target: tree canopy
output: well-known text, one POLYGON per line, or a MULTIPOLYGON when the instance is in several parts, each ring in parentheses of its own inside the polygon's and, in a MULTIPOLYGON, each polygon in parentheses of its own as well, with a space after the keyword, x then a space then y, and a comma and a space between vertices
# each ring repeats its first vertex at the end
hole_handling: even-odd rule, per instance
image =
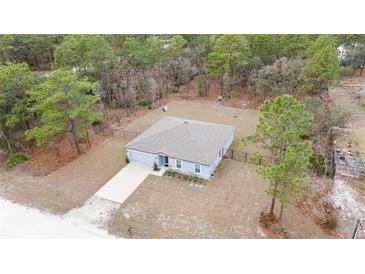
MULTIPOLYGON (((226 34, 200 35, 186 34, 180 35, 160 34, 127 35, 116 34, 112 35, 0 35, 1 93, 1 134, 0 147, 9 152, 9 144, 12 148, 29 145, 24 137, 24 132, 42 125, 40 113, 32 111, 35 100, 28 91, 42 90, 38 86, 48 81, 55 70, 74 72, 78 80, 84 81, 85 75, 90 83, 100 83, 86 95, 98 94, 100 98, 96 106, 106 112, 111 108, 126 108, 143 105, 149 106, 169 93, 187 93, 180 95, 190 97, 198 96, 212 98, 220 93, 235 100, 244 96, 256 103, 288 93, 300 99, 302 95, 317 96, 329 88, 341 75, 342 67, 347 67, 343 72, 351 73, 356 69, 362 70, 364 66, 365 36, 356 34, 318 35, 264 34, 240 35, 226 34), (340 45, 343 49, 341 55, 337 49, 340 45)), ((81 127, 77 131, 85 132, 81 127)), ((320 124, 323 119, 316 119, 320 124)))
POLYGON ((10 34, 6 35, 0 35, 0 63, 10 62, 15 63, 21 63, 26 62, 30 68, 37 70, 47 70, 51 69, 53 60, 53 56, 55 48, 61 43, 63 39, 63 35, 37 35, 25 34, 15 35, 10 34))
POLYGON ((98 66, 105 64, 109 64, 114 61, 115 56, 112 48, 110 44, 106 42, 103 36, 99 35, 69 35, 64 38, 64 40, 56 49, 54 55, 55 55, 54 60, 56 68, 64 68, 73 69, 77 71, 78 73, 85 74, 89 71, 94 69, 98 66))
POLYGON ((276 96, 287 93, 288 94, 293 94, 299 87, 301 83, 301 76, 303 68, 305 64, 304 60, 300 58, 289 60, 285 57, 277 60, 273 65, 268 65, 263 67, 258 71, 256 76, 255 83, 256 87, 269 91, 270 95, 276 96))
POLYGON ((23 133, 25 128, 29 128, 28 120, 30 119, 31 115, 28 110, 29 105, 30 103, 26 93, 36 82, 34 75, 31 72, 28 65, 25 63, 16 64, 8 63, 6 65, 0 66, 0 140, 2 139, 6 141, 8 149, 11 151, 15 143, 20 139, 17 134, 18 132, 23 133))
POLYGON ((36 139, 37 143, 41 145, 53 143, 55 136, 70 130, 78 153, 82 153, 79 146, 79 137, 83 135, 85 130, 89 128, 92 124, 101 118, 101 114, 95 108, 95 104, 99 101, 100 97, 91 93, 98 88, 98 83, 91 83, 85 78, 79 79, 75 73, 70 71, 56 70, 51 74, 47 80, 28 92, 30 99, 35 102, 31 109, 33 113, 40 115, 35 127, 25 132, 28 139, 36 139))
POLYGON ((341 70, 339 56, 334 39, 328 35, 320 35, 312 45, 308 49, 307 56, 308 54, 308 59, 305 66, 303 70, 303 76, 305 87, 308 91, 319 92, 328 89, 332 83, 340 77, 341 70))
POLYGON ((288 95, 282 95, 271 100, 267 100, 261 105, 259 119, 256 128, 256 132, 253 136, 249 136, 246 140, 263 144, 271 153, 274 162, 265 167, 261 166, 256 169, 270 183, 266 193, 272 194, 272 201, 270 213, 273 214, 276 198, 280 199, 282 205, 285 206, 288 200, 294 193, 298 193, 299 189, 305 186, 306 170, 309 164, 309 158, 311 154, 310 144, 305 137, 313 125, 314 115, 307 111, 305 105, 293 97, 288 95), (284 176, 286 172, 289 176, 284 176))

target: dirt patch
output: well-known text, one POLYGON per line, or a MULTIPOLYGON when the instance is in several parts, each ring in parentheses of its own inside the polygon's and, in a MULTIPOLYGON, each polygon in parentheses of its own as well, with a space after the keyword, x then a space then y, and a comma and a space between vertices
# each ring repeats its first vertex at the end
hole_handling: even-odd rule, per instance
POLYGON ((317 225, 321 226, 328 235, 334 237, 337 235, 335 229, 337 227, 330 227, 329 224, 336 221, 336 211, 334 207, 331 202, 330 196, 332 192, 333 188, 333 180, 325 176, 318 175, 314 173, 310 173, 310 179, 312 183, 312 191, 300 199, 297 200, 293 203, 302 213, 304 215, 311 218, 317 225))
MULTIPOLYGON (((71 137, 67 135, 63 135, 57 137, 57 149, 46 147, 31 146, 26 152, 31 156, 31 160, 19 165, 17 169, 25 173, 28 175, 41 176, 47 175, 65 166, 72 161, 80 157, 77 153, 76 149, 72 142, 71 137)), ((101 125, 91 129, 89 131, 90 146, 85 143, 80 143, 80 147, 83 154, 87 153, 92 149, 110 138, 124 127, 132 122, 137 118, 150 111, 146 108, 137 107, 139 108, 124 109, 108 110, 105 114, 105 118, 101 125)), ((157 104, 154 108, 158 108, 157 104)))
MULTIPOLYGON (((164 98, 170 102, 178 99, 194 101, 207 102, 211 104, 215 104, 217 96, 221 96, 221 90, 220 81, 212 79, 209 82, 209 90, 208 94, 202 97, 198 96, 197 85, 195 80, 191 81, 189 85, 185 85, 180 88, 177 94, 172 93, 166 94, 164 98)), ((252 88, 244 87, 235 87, 234 91, 232 91, 230 95, 224 94, 223 99, 223 105, 228 107, 239 108, 249 108, 253 109, 257 107, 262 102, 262 98, 256 98, 255 92, 253 92, 252 88)))
MULTIPOLYGON (((196 101, 191 101, 181 100, 179 101, 174 101, 168 104, 168 112, 162 112, 158 109, 154 110, 139 118, 125 128, 127 130, 141 132, 156 122, 164 116, 171 116, 214 123, 226 124, 235 127, 235 136, 238 142, 240 137, 247 136, 255 133, 257 119, 259 114, 257 110, 226 107, 217 107, 215 103, 211 103, 196 101)), ((237 141, 236 143, 237 147, 239 144, 237 141)))
MULTIPOLYGON (((18 169, 27 172, 31 175, 40 176, 49 174, 59 169, 79 157, 76 151, 71 144, 71 142, 68 137, 64 137, 58 141, 57 147, 59 148, 57 154, 53 149, 42 147, 38 147, 34 146, 30 148, 29 155, 31 156, 31 160, 24 163, 18 165, 18 169)), ((87 153, 91 148, 96 146, 103 142, 109 136, 98 134, 93 134, 91 140, 91 147, 89 147, 85 144, 80 144, 80 147, 83 153, 87 153)))
POLYGON ((47 210, 58 214, 62 214, 73 208, 81 205, 88 199, 125 165, 125 152, 123 147, 127 140, 118 135, 116 135, 65 166, 47 176, 33 176, 24 174, 21 170, 16 169, 11 171, 2 170, 0 174, 0 195, 10 200, 23 204, 47 210))

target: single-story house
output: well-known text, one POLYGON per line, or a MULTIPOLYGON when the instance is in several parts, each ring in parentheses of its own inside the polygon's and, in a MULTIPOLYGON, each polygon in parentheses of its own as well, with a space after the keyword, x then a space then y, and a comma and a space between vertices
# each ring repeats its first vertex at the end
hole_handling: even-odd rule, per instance
POLYGON ((166 116, 125 145, 126 153, 129 161, 141 163, 150 166, 166 167, 174 171, 207 179, 209 179, 222 159, 223 156, 232 143, 234 136, 234 128, 230 126, 177 118, 166 116))

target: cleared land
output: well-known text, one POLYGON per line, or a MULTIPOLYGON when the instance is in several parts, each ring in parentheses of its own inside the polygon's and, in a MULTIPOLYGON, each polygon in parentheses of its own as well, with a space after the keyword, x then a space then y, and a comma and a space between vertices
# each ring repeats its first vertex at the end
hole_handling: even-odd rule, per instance
MULTIPOLYGON (((264 192, 266 184, 262 178, 256 174, 255 169, 246 163, 230 160, 224 160, 218 169, 215 176, 206 188, 200 190, 190 187, 188 182, 177 178, 149 176, 142 184, 112 216, 109 225, 109 232, 128 238, 127 228, 133 226, 134 237, 161 238, 248 238, 271 237, 258 227, 258 218, 261 210, 269 205, 268 197, 264 192), (148 235, 143 234, 146 226, 149 230, 148 235)), ((125 165, 125 156, 123 146, 127 141, 121 133, 116 135, 71 163, 46 177, 26 176, 18 171, 4 172, 0 174, 0 195, 14 201, 56 213, 63 214, 73 208, 79 207, 87 200, 125 165)), ((239 148, 239 138, 254 133, 258 114, 257 110, 224 107, 218 108, 212 103, 189 101, 175 101, 168 104, 168 112, 164 113, 156 109, 139 118, 129 117, 130 124, 122 129, 141 132, 165 115, 231 125, 235 127, 235 148, 239 148)), ((289 230, 291 238, 320 238, 327 237, 317 225, 309 218, 304 216, 294 208, 289 208, 286 213, 289 219, 284 219, 284 224, 289 230)), ((244 148, 247 152, 254 147, 244 148)))
MULTIPOLYGON (((32 176, 18 169, 12 171, 8 171, 3 168, 0 173, 0 195, 5 198, 15 202, 45 210, 58 214, 63 214, 71 209, 75 207, 79 207, 107 182, 125 165, 125 152, 123 146, 130 140, 124 138, 122 133, 118 133, 72 162, 47 176, 32 176)), ((237 127, 236 136, 248 135, 254 132, 258 113, 254 110, 250 110, 230 108, 218 108, 213 104, 190 101, 175 101, 168 104, 168 113, 163 113, 158 109, 154 110, 139 118, 135 117, 126 117, 121 123, 121 125, 130 124, 122 129, 127 130, 141 132, 150 126, 164 115, 168 115, 185 118, 195 119, 210 122, 229 124, 237 127), (233 118, 236 114, 237 118, 233 118)))
MULTIPOLYGON (((258 226, 258 218, 261 210, 269 205, 268 197, 264 192, 266 184, 253 168, 246 163, 229 160, 224 160, 217 170, 216 175, 205 189, 196 189, 189 186, 190 183, 177 178, 149 176, 145 181, 127 200, 111 219, 109 228, 111 233, 126 237, 128 236, 127 230, 130 226, 134 227, 133 237, 142 238, 256 238, 268 237, 258 226), (145 228, 149 231, 146 235, 145 228)), ((230 108, 226 107, 218 108, 213 104, 187 101, 176 101, 168 104, 168 112, 164 113, 157 110, 149 113, 137 119, 126 128, 126 130, 141 132, 165 115, 231 125, 235 127, 235 140, 233 147, 252 152, 254 146, 242 148, 239 141, 240 137, 254 134, 258 115, 257 110, 230 108)), ((296 208, 290 208, 287 213, 288 218, 284 218, 284 223, 289 229, 290 236, 296 238, 314 238, 329 237, 308 218, 301 215, 296 208)))

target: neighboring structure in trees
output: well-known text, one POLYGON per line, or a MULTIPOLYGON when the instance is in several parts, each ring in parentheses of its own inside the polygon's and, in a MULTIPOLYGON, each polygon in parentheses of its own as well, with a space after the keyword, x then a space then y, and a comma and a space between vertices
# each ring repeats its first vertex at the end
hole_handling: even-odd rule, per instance
POLYGON ((152 126, 134 139, 125 146, 128 159, 133 162, 138 162, 152 167, 156 165, 159 167, 167 167, 177 172, 192 175, 206 179, 209 179, 214 172, 233 140, 233 127, 224 125, 208 123, 197 121, 182 119, 166 116, 152 126))

